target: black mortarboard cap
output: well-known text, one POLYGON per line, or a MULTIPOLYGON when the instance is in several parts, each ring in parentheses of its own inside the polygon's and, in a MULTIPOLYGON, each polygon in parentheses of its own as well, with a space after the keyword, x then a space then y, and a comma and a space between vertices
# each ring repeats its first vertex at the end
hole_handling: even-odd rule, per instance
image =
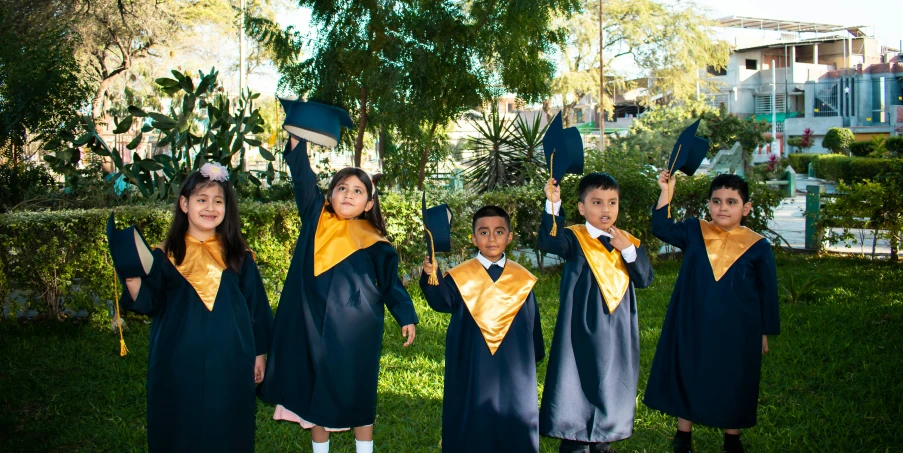
POLYGON ((319 145, 333 148, 339 143, 341 126, 354 127, 347 111, 338 107, 310 101, 303 101, 279 99, 287 115, 282 127, 292 135, 319 145))
POLYGON ((699 167, 706 155, 709 149, 709 141, 701 137, 695 135, 701 120, 697 120, 680 134, 669 159, 668 168, 672 173, 676 170, 679 170, 691 177, 699 167))
POLYGON ((551 164, 551 177, 560 182, 565 173, 582 174, 584 167, 584 152, 583 141, 577 128, 573 127, 564 129, 560 111, 549 125, 543 139, 543 149, 547 166, 551 164), (554 151, 554 161, 550 160, 554 151))
POLYGON ((106 228, 108 244, 114 267, 119 277, 124 278, 145 277, 150 273, 153 263, 153 257, 151 249, 137 227, 132 226, 122 230, 115 229, 114 213, 110 213, 106 228))
POLYGON ((430 234, 425 233, 425 239, 427 246, 427 251, 431 258, 433 257, 435 252, 447 252, 451 251, 451 227, 453 219, 453 214, 447 204, 426 208, 425 191, 422 198, 422 213, 424 226, 432 236, 432 242, 430 239, 430 234), (431 247, 431 242, 435 247, 435 251, 431 247))

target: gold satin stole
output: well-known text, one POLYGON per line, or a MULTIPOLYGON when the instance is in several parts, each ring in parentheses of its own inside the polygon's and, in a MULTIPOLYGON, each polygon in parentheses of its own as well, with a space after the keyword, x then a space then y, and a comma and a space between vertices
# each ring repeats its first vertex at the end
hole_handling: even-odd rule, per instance
MULTIPOLYGON (((626 265, 619 250, 613 247, 611 251, 607 250, 600 240, 591 236, 584 225, 574 225, 567 228, 574 232, 599 287, 610 314, 614 312, 629 287, 630 280, 626 265)), ((622 231, 633 245, 639 249, 641 241, 628 233, 622 231)))
POLYGON ((314 242, 314 276, 318 276, 330 269, 355 252, 369 247, 378 242, 390 242, 382 236, 368 220, 359 219, 343 220, 333 213, 328 212, 324 203, 316 230, 314 242))
POLYGON ((706 251, 713 271, 715 281, 719 281, 734 263, 752 246, 764 237, 745 227, 739 226, 730 231, 725 231, 713 223, 700 219, 699 220, 706 251))
POLYGON ((496 352, 508 331, 516 315, 528 297, 537 280, 528 270, 511 260, 507 260, 500 277, 494 282, 480 262, 475 257, 447 271, 445 275, 451 275, 457 286, 465 304, 479 328, 492 355, 496 352))
POLYGON ((223 271, 227 268, 223 260, 223 251, 222 244, 217 234, 203 242, 196 239, 187 233, 185 237, 186 251, 182 264, 176 265, 174 258, 171 254, 167 254, 168 258, 179 272, 194 289, 208 310, 212 311, 221 281, 223 271))

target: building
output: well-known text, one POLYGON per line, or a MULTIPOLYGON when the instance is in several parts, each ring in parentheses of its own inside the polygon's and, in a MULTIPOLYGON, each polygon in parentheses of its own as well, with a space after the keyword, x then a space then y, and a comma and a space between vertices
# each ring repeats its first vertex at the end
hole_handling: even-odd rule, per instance
MULTIPOLYGON (((816 143, 808 152, 829 152, 820 145, 829 128, 844 127, 851 129, 859 140, 868 140, 875 136, 899 135, 903 129, 903 60, 898 49, 881 46, 878 40, 866 33, 866 27, 820 24, 733 16, 717 20, 721 27, 737 32, 727 67, 721 70, 709 69, 708 76, 720 86, 717 92, 709 93, 713 105, 725 105, 730 113, 746 117, 755 115, 757 119, 773 122, 778 150, 784 154, 790 151, 785 145, 787 138, 802 135, 805 128, 812 128, 816 143)), ((756 161, 768 159, 769 148, 755 154, 756 161)))

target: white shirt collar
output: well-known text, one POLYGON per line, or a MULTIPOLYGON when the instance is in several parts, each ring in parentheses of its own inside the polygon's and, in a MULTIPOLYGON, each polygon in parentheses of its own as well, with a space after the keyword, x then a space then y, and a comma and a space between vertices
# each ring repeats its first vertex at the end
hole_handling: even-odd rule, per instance
POLYGON ((592 225, 587 221, 585 225, 587 230, 591 237, 596 238, 600 236, 605 236, 610 238, 613 236, 607 232, 597 228, 592 225))
POLYGON ((476 258, 487 270, 493 264, 497 264, 504 269, 506 262, 506 256, 504 253, 501 259, 494 263, 487 259, 482 254, 478 252, 476 258))

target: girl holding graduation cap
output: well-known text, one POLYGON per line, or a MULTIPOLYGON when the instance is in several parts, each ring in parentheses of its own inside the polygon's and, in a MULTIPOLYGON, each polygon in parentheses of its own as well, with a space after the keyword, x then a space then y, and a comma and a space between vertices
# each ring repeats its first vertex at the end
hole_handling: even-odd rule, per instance
POLYGON ((329 433, 353 428, 357 452, 372 453, 378 374, 384 327, 384 309, 388 309, 402 329, 406 347, 414 342, 417 318, 411 299, 398 277, 398 254, 387 239, 374 185, 367 173, 358 168, 344 168, 334 175, 324 196, 320 191, 307 154, 307 141, 326 146, 336 146, 340 127, 352 125, 346 111, 323 104, 282 100, 287 116, 284 128, 292 135, 284 153, 294 181, 294 191, 302 225, 279 305, 265 379, 260 390, 261 399, 278 405, 273 418, 295 422, 312 431, 313 452, 329 452, 329 433))
POLYGON ((114 263, 127 288, 122 298, 123 308, 152 317, 147 384, 147 431, 149 452, 253 452, 256 408, 255 384, 262 381, 273 316, 255 260, 241 234, 236 198, 225 168, 217 163, 205 163, 200 170, 189 175, 183 184, 167 239, 152 252, 152 262, 143 258, 149 251, 142 238, 136 251, 136 234, 117 234, 111 215, 108 232, 114 263), (128 265, 142 262, 146 265, 136 270, 128 265))

